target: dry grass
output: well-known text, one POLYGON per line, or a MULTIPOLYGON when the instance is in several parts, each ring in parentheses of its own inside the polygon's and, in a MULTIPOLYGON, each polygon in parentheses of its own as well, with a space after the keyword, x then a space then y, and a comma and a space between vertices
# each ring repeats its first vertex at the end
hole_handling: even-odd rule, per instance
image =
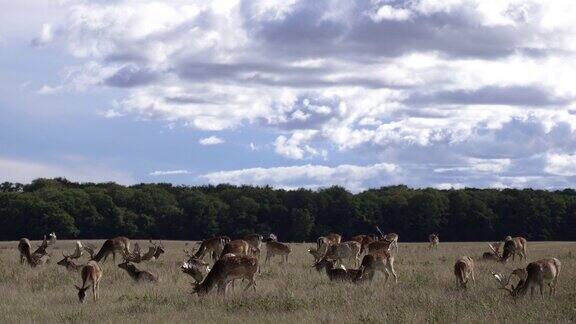
POLYGON ((523 264, 517 261, 505 266, 491 262, 476 261, 477 285, 466 291, 456 288, 452 271, 456 258, 464 254, 477 258, 487 249, 486 243, 441 243, 437 250, 429 251, 425 244, 401 244, 396 264, 400 282, 396 285, 390 282, 385 288, 382 274, 378 274, 372 285, 357 285, 330 282, 324 273, 318 273, 311 268, 312 257, 306 253, 307 244, 293 244, 289 264, 280 264, 277 259, 269 266, 264 266, 257 280, 257 292, 242 293, 238 283, 235 291, 224 299, 212 294, 202 300, 189 294, 191 278, 181 273, 177 264, 185 259, 182 251, 184 242, 164 242, 167 252, 160 261, 146 263, 139 266, 160 275, 162 283, 139 286, 133 283, 126 273, 112 264, 111 259, 103 265, 104 276, 101 283, 101 300, 94 303, 91 294, 84 305, 78 303, 73 283, 80 283, 79 275, 71 275, 55 264, 61 257, 60 249, 73 251, 73 242, 59 241, 54 249, 50 250, 54 256, 50 264, 34 270, 20 265, 15 241, 0 243, 0 322, 81 322, 91 320, 107 322, 210 322, 214 323, 247 321, 256 322, 370 322, 572 322, 576 321, 576 280, 575 263, 576 245, 572 243, 529 243, 529 260, 552 256, 558 257, 563 264, 558 293, 553 300, 527 297, 514 303, 504 291, 496 289, 496 283, 490 275, 490 270, 505 272, 523 264))

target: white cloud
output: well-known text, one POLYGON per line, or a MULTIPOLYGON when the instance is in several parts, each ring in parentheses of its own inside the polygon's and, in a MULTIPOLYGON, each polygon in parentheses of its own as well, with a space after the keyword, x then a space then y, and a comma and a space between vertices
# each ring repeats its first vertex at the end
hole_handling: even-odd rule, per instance
POLYGON ((210 137, 203 138, 199 140, 199 144, 204 145, 216 145, 221 144, 225 142, 224 140, 218 137, 214 136, 210 136, 210 137))
POLYGON ((293 159, 298 159, 296 160, 317 156, 321 156, 325 158, 327 155, 327 151, 316 149, 305 143, 311 140, 318 132, 314 130, 300 130, 295 132, 288 138, 282 135, 277 137, 274 144, 276 152, 281 155, 293 159))
POLYGON ((190 174, 190 172, 186 170, 158 170, 149 173, 150 176, 162 176, 181 175, 190 174))
POLYGON ((399 8, 395 8, 389 5, 383 5, 375 12, 370 15, 371 18, 376 21, 379 22, 383 20, 394 20, 399 21, 406 20, 410 18, 412 14, 410 10, 399 8))
POLYGON ((549 154, 546 161, 545 171, 552 174, 556 175, 565 176, 576 176, 576 155, 564 154, 549 154))
POLYGON ((114 181, 123 184, 132 184, 135 182, 132 176, 125 172, 114 169, 102 164, 93 162, 89 159, 76 157, 66 157, 58 163, 49 163, 4 157, 0 157, 0 178, 4 181, 28 183, 37 178, 43 178, 64 177, 71 181, 86 182, 105 182, 114 181))
POLYGON ((39 34, 36 38, 32 40, 32 44, 37 47, 41 47, 46 45, 53 41, 54 37, 54 33, 52 24, 47 23, 42 25, 42 28, 39 34))
POLYGON ((353 191, 359 191, 368 187, 379 185, 394 184, 395 174, 400 171, 396 165, 384 163, 365 166, 349 165, 341 165, 334 167, 307 164, 307 165, 298 166, 263 168, 253 168, 229 171, 222 171, 205 174, 199 178, 213 184, 224 183, 236 184, 269 185, 285 188, 295 188, 299 187, 316 188, 334 185, 341 185, 353 191), (373 182, 377 178, 377 183, 373 182))

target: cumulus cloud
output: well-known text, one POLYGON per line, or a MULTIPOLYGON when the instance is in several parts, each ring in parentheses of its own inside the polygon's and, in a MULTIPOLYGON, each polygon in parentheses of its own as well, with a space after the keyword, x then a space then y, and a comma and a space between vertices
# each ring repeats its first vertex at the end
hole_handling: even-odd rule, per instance
POLYGON ((54 33, 52 24, 47 23, 42 25, 42 28, 38 36, 32 40, 32 45, 36 47, 41 47, 46 45, 53 41, 54 37, 54 33))
POLYGON ((201 1, 89 1, 71 0, 66 4, 67 16, 61 24, 48 23, 39 31, 38 42, 44 44, 54 40, 54 30, 64 40, 62 47, 80 63, 64 71, 63 89, 81 91, 95 86, 120 89, 114 113, 212 131, 247 127, 272 141, 269 146, 282 158, 293 160, 341 158, 352 162, 359 156, 373 163, 390 163, 415 176, 402 180, 416 186, 475 186, 524 185, 559 186, 571 183, 570 173, 557 156, 573 156, 576 152, 575 140, 576 56, 576 5, 572 0, 448 1, 425 0, 387 1, 229 1, 224 3, 201 1))
POLYGON ((225 142, 224 140, 218 137, 214 136, 209 136, 211 137, 202 138, 199 140, 199 144, 206 146, 209 145, 216 145, 221 144, 225 142))
POLYGON ((220 183, 262 185, 272 185, 277 187, 288 188, 306 187, 307 188, 317 188, 335 185, 340 185, 354 191, 359 191, 368 187, 378 185, 394 184, 395 173, 400 170, 396 165, 385 163, 364 166, 352 165, 341 165, 333 167, 309 164, 300 166, 265 168, 255 168, 227 171, 221 171, 202 175, 200 179, 215 184, 220 183))

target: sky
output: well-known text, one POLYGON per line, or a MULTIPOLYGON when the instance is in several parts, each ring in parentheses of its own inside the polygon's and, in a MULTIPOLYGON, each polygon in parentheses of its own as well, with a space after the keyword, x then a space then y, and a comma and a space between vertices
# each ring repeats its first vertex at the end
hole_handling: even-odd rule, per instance
POLYGON ((551 189, 575 187, 576 175, 576 1, 570 0, 336 0, 332 1, 260 0, 164 0, 0 0, 0 181, 28 182, 39 177, 64 177, 74 181, 115 181, 126 185, 144 182, 167 182, 190 185, 219 183, 269 185, 280 188, 343 186, 354 192, 387 185, 405 184, 412 187, 458 188, 538 188, 551 189))

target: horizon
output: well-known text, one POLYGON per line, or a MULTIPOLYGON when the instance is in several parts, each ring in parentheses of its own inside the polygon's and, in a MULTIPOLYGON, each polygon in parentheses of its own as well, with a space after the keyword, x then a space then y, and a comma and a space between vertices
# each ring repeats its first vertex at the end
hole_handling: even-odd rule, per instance
POLYGON ((6 27, 0 32, 0 179, 28 184, 32 179, 63 177, 75 182, 115 182, 120 184, 161 183, 193 186, 224 183, 291 189, 314 189, 341 186, 352 192, 400 184, 413 188, 450 188, 563 190, 576 187, 576 41, 576 2, 519 0, 492 2, 477 0, 441 2, 432 0, 340 1, 165 1, 26 0, 4 3, 0 18, 6 27))

